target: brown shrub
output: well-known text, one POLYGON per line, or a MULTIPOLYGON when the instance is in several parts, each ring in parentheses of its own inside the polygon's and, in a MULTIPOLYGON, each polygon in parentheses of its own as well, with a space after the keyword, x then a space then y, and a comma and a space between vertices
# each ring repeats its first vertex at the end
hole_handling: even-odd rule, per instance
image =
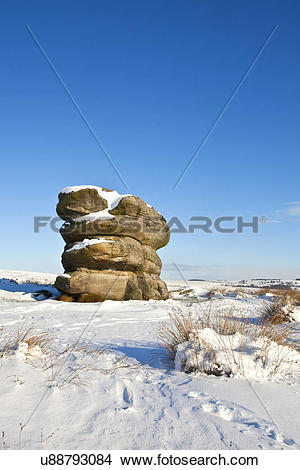
POLYGON ((286 299, 280 298, 278 300, 271 302, 265 304, 262 309, 262 317, 263 321, 272 323, 276 325, 286 323, 293 321, 292 313, 295 305, 293 301, 289 301, 285 303, 286 299))
POLYGON ((39 347, 43 353, 46 350, 50 340, 49 332, 47 331, 30 337, 24 341, 28 344, 28 352, 29 354, 31 350, 36 347, 39 347))
POLYGON ((266 288, 262 289, 258 289, 258 295, 262 296, 268 293, 281 298, 287 303, 290 301, 292 301, 296 304, 300 303, 300 291, 298 290, 293 289, 289 288, 285 289, 279 289, 266 288))
POLYGON ((214 296, 219 294, 220 295, 225 295, 227 292, 225 288, 220 288, 222 287, 216 288, 218 287, 212 287, 207 291, 205 295, 208 300, 211 300, 214 296))
POLYGON ((192 370, 184 369, 186 372, 199 371, 208 375, 228 375, 228 369, 220 367, 215 358, 215 350, 213 344, 206 340, 201 339, 199 334, 203 329, 210 328, 220 335, 219 344, 228 360, 228 364, 235 363, 239 368, 242 374, 246 374, 247 362, 243 363, 243 357, 236 359, 236 351, 243 352, 247 352, 249 344, 258 343, 262 344, 260 354, 260 358, 263 365, 268 364, 268 356, 272 351, 274 342, 281 346, 285 346, 288 348, 286 353, 279 354, 273 365, 273 373, 275 374, 283 364, 288 363, 288 351, 291 350, 299 351, 298 343, 296 338, 294 332, 289 325, 276 325, 268 321, 262 321, 259 323, 251 324, 251 319, 246 319, 242 320, 235 317, 232 311, 222 314, 208 312, 208 314, 199 316, 192 316, 182 311, 176 311, 169 314, 169 320, 161 323, 158 329, 158 336, 160 343, 166 350, 168 355, 174 360, 177 353, 178 347, 181 343, 189 342, 192 348, 190 352, 193 356, 194 365, 192 370), (237 350, 233 342, 226 340, 237 333, 239 334, 239 347, 237 350), (202 351, 203 355, 206 359, 206 363, 198 363, 198 351, 202 351))
POLYGON ((27 343, 28 346, 26 354, 30 355, 32 350, 37 346, 44 352, 49 342, 49 331, 33 334, 34 330, 33 325, 28 325, 24 322, 18 325, 18 328, 11 331, 7 333, 3 328, 0 332, 0 358, 13 353, 16 351, 21 343, 27 343))
POLYGON ((186 289, 179 292, 179 295, 185 295, 190 293, 194 291, 193 290, 191 287, 190 289, 186 289))

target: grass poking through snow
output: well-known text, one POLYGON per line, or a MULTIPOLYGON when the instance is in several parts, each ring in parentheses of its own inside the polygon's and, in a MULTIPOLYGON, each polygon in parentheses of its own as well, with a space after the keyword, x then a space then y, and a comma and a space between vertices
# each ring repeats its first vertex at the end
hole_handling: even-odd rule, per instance
POLYGON ((207 375, 225 375, 229 377, 250 377, 260 379, 275 379, 291 378, 300 373, 300 356, 297 346, 290 338, 294 332, 288 324, 276 324, 263 318, 259 323, 253 324, 248 320, 243 320, 235 317, 233 310, 225 314, 215 314, 210 310, 207 314, 197 315, 186 314, 184 311, 176 309, 169 316, 169 320, 161 324, 158 333, 160 342, 166 349, 169 355, 175 362, 175 367, 186 372, 200 372, 207 375))
POLYGON ((68 384, 85 385, 89 378, 89 373, 114 374, 117 370, 130 367, 126 356, 119 356, 115 353, 104 348, 98 346, 93 342, 82 343, 75 342, 69 345, 63 351, 58 351, 56 343, 52 339, 50 331, 39 331, 35 329, 33 325, 28 326, 25 322, 8 331, 3 328, 0 331, 0 359, 13 358, 23 361, 40 370, 47 375, 49 386, 60 388, 68 384))

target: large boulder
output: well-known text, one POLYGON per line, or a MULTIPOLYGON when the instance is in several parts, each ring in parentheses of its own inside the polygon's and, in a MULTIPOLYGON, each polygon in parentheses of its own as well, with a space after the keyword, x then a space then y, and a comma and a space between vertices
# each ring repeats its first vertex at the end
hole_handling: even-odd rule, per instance
POLYGON ((151 206, 137 196, 128 195, 123 197, 114 208, 109 211, 112 215, 126 215, 135 217, 140 216, 145 216, 154 218, 157 217, 161 217, 161 215, 151 206))
POLYGON ((62 262, 66 273, 56 278, 56 287, 63 292, 75 298, 91 298, 101 300, 127 300, 131 299, 140 300, 156 299, 161 300, 168 298, 168 293, 166 285, 159 277, 161 270, 161 260, 155 251, 168 243, 170 236, 169 228, 164 217, 151 206, 137 196, 127 195, 121 195, 115 191, 94 186, 79 186, 66 188, 60 192, 57 207, 57 213, 65 222, 61 228, 61 234, 66 243, 65 249, 62 256, 62 262))
POLYGON ((141 271, 146 273, 160 275, 162 263, 155 250, 149 246, 143 245, 139 242, 131 237, 106 236, 93 239, 86 239, 82 241, 67 245, 62 255, 62 263, 64 268, 67 272, 82 268, 95 269, 101 270, 108 269, 113 269, 123 271, 141 271))
POLYGON ((90 187, 81 189, 77 191, 70 191, 66 190, 59 193, 58 197, 59 201, 56 208, 57 214, 64 220, 72 220, 76 218, 84 216, 88 214, 104 210, 109 206, 107 200, 100 195, 97 189, 90 187))
POLYGON ((161 215, 155 209, 140 198, 136 196, 129 195, 121 196, 115 191, 110 190, 106 188, 101 188, 90 186, 85 187, 74 187, 66 188, 58 194, 59 201, 56 208, 58 215, 64 220, 71 220, 83 217, 89 214, 99 212, 108 209, 108 213, 112 215, 145 216, 154 218, 161 215))
POLYGON ((92 269, 115 269, 125 271, 137 271, 143 269, 144 259, 142 245, 136 240, 129 237, 107 236, 94 239, 86 239, 82 242, 77 242, 71 245, 67 245, 62 256, 62 263, 66 271, 73 271, 82 267, 92 269))
POLYGON ((56 288, 65 293, 78 297, 83 293, 91 294, 103 301, 108 299, 113 300, 147 300, 151 299, 164 300, 168 298, 168 291, 164 282, 157 276, 152 274, 136 273, 129 271, 120 271, 106 270, 100 271, 81 268, 77 270, 57 277, 55 284, 56 288))
POLYGON ((60 229, 60 233, 67 244, 83 240, 87 238, 94 238, 100 235, 112 235, 130 237, 139 241, 144 245, 148 245, 156 250, 163 247, 169 242, 170 236, 169 228, 164 218, 160 215, 155 217, 141 216, 136 217, 123 215, 117 215, 112 218, 107 220, 95 219, 77 221, 75 220, 66 222, 60 229))

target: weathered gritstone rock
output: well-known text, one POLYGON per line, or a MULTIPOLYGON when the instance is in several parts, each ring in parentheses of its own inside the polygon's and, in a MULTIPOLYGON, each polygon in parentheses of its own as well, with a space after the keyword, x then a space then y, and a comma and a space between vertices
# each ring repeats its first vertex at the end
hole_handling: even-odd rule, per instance
POLYGON ((99 299, 123 300, 162 299, 168 298, 168 292, 165 284, 159 277, 161 270, 161 261, 155 250, 166 245, 170 237, 168 225, 162 215, 140 198, 130 195, 121 195, 114 191, 94 186, 78 186, 64 189, 59 195, 59 202, 57 206, 57 214, 66 221, 61 230, 61 234, 66 243, 66 247, 62 256, 62 263, 66 271, 64 275, 57 277, 56 287, 63 292, 74 296, 87 295, 93 295, 99 299))
POLYGON ((57 277, 55 285, 60 290, 76 297, 83 293, 96 295, 99 300, 148 300, 150 299, 163 300, 168 298, 168 291, 164 282, 156 275, 144 273, 135 273, 130 271, 96 270, 92 270, 81 268, 66 275, 62 275, 57 277))
POLYGON ((152 247, 145 245, 141 248, 143 248, 143 256, 144 260, 143 267, 143 271, 147 273, 153 274, 160 275, 162 266, 162 263, 159 257, 156 252, 152 247))
POLYGON ((140 271, 152 274, 160 275, 161 269, 161 261, 154 249, 147 245, 143 245, 135 239, 128 237, 106 236, 93 239, 87 239, 82 242, 77 242, 66 246, 62 256, 62 263, 66 272, 82 268, 99 269, 100 264, 102 269, 111 269, 131 271, 140 271))
POLYGON ((56 208, 57 214, 64 220, 72 220, 79 217, 101 210, 106 209, 108 206, 107 200, 100 196, 99 192, 94 188, 85 188, 77 191, 67 192, 61 192, 58 197, 59 201, 56 208))
POLYGON ((66 188, 58 195, 59 201, 56 209, 59 216, 66 221, 81 217, 107 209, 111 215, 143 216, 154 217, 162 217, 155 209, 137 196, 127 195, 122 196, 115 191, 104 188, 100 188, 92 186, 74 187, 66 188))
POLYGON ((122 215, 117 215, 111 219, 105 220, 99 219, 67 222, 61 227, 60 232, 63 238, 67 244, 78 241, 82 241, 87 238, 94 238, 100 235, 105 236, 114 236, 130 237, 138 240, 141 244, 150 246, 156 250, 164 246, 168 243, 170 236, 169 229, 165 220, 162 216, 158 215, 155 217, 150 218, 146 216, 142 217, 137 217, 122 215))
POLYGON ((144 259, 142 245, 135 239, 128 237, 109 236, 104 238, 86 240, 71 245, 67 245, 62 257, 62 263, 66 271, 73 271, 80 268, 97 269, 101 266, 101 269, 114 269, 128 271, 139 271, 143 269, 144 259))

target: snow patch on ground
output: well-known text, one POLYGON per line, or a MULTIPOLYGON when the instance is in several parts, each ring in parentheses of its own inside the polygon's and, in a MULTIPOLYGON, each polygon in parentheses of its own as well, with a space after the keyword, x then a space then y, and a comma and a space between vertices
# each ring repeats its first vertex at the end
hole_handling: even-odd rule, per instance
POLYGON ((189 341, 180 344, 177 349, 177 353, 175 359, 175 369, 180 370, 189 371, 193 370, 207 372, 205 373, 225 374, 230 377, 250 378, 256 380, 294 380, 299 379, 300 365, 300 356, 299 352, 287 346, 280 345, 264 336, 257 337, 252 331, 261 327, 252 325, 247 336, 238 332, 231 335, 222 335, 210 328, 204 328, 196 332, 191 337, 189 341))
MULTIPOLYGON (((223 312, 233 309, 237 318, 250 318, 254 325, 260 314, 260 308, 265 300, 254 297, 232 297, 225 295, 210 302, 203 296, 210 283, 190 283, 190 287, 196 290, 179 299, 119 302, 109 301, 93 304, 67 303, 50 299, 39 302, 32 298, 30 302, 24 302, 24 297, 41 288, 54 289, 48 282, 54 282, 56 275, 1 271, 0 287, 0 338, 13 334, 22 326, 33 326, 34 334, 49 331, 51 344, 59 374, 53 382, 52 368, 46 369, 41 365, 52 356, 45 351, 35 351, 34 358, 22 340, 15 353, 0 359, 0 392, 1 428, 7 449, 134 449, 299 449, 300 427, 297 411, 300 407, 300 385, 252 380, 244 380, 185 373, 174 369, 174 363, 168 359, 163 348, 158 343, 156 331, 159 324, 167 319, 172 307, 181 308, 188 313, 200 315, 209 308, 223 312), (94 369, 110 367, 118 358, 125 358, 129 367, 117 369, 114 374, 102 373, 94 369), (84 372, 84 386, 65 379, 79 369, 84 372), (84 353, 86 346, 92 351, 106 350, 96 361, 84 353), (7 294, 15 294, 17 298, 8 298, 7 294), (26 424, 20 434, 20 423, 26 424), (73 346, 80 341, 79 351, 73 346)), ((170 289, 184 288, 184 283, 175 280, 170 289)), ((300 325, 296 322, 292 325, 297 330, 300 325)))

